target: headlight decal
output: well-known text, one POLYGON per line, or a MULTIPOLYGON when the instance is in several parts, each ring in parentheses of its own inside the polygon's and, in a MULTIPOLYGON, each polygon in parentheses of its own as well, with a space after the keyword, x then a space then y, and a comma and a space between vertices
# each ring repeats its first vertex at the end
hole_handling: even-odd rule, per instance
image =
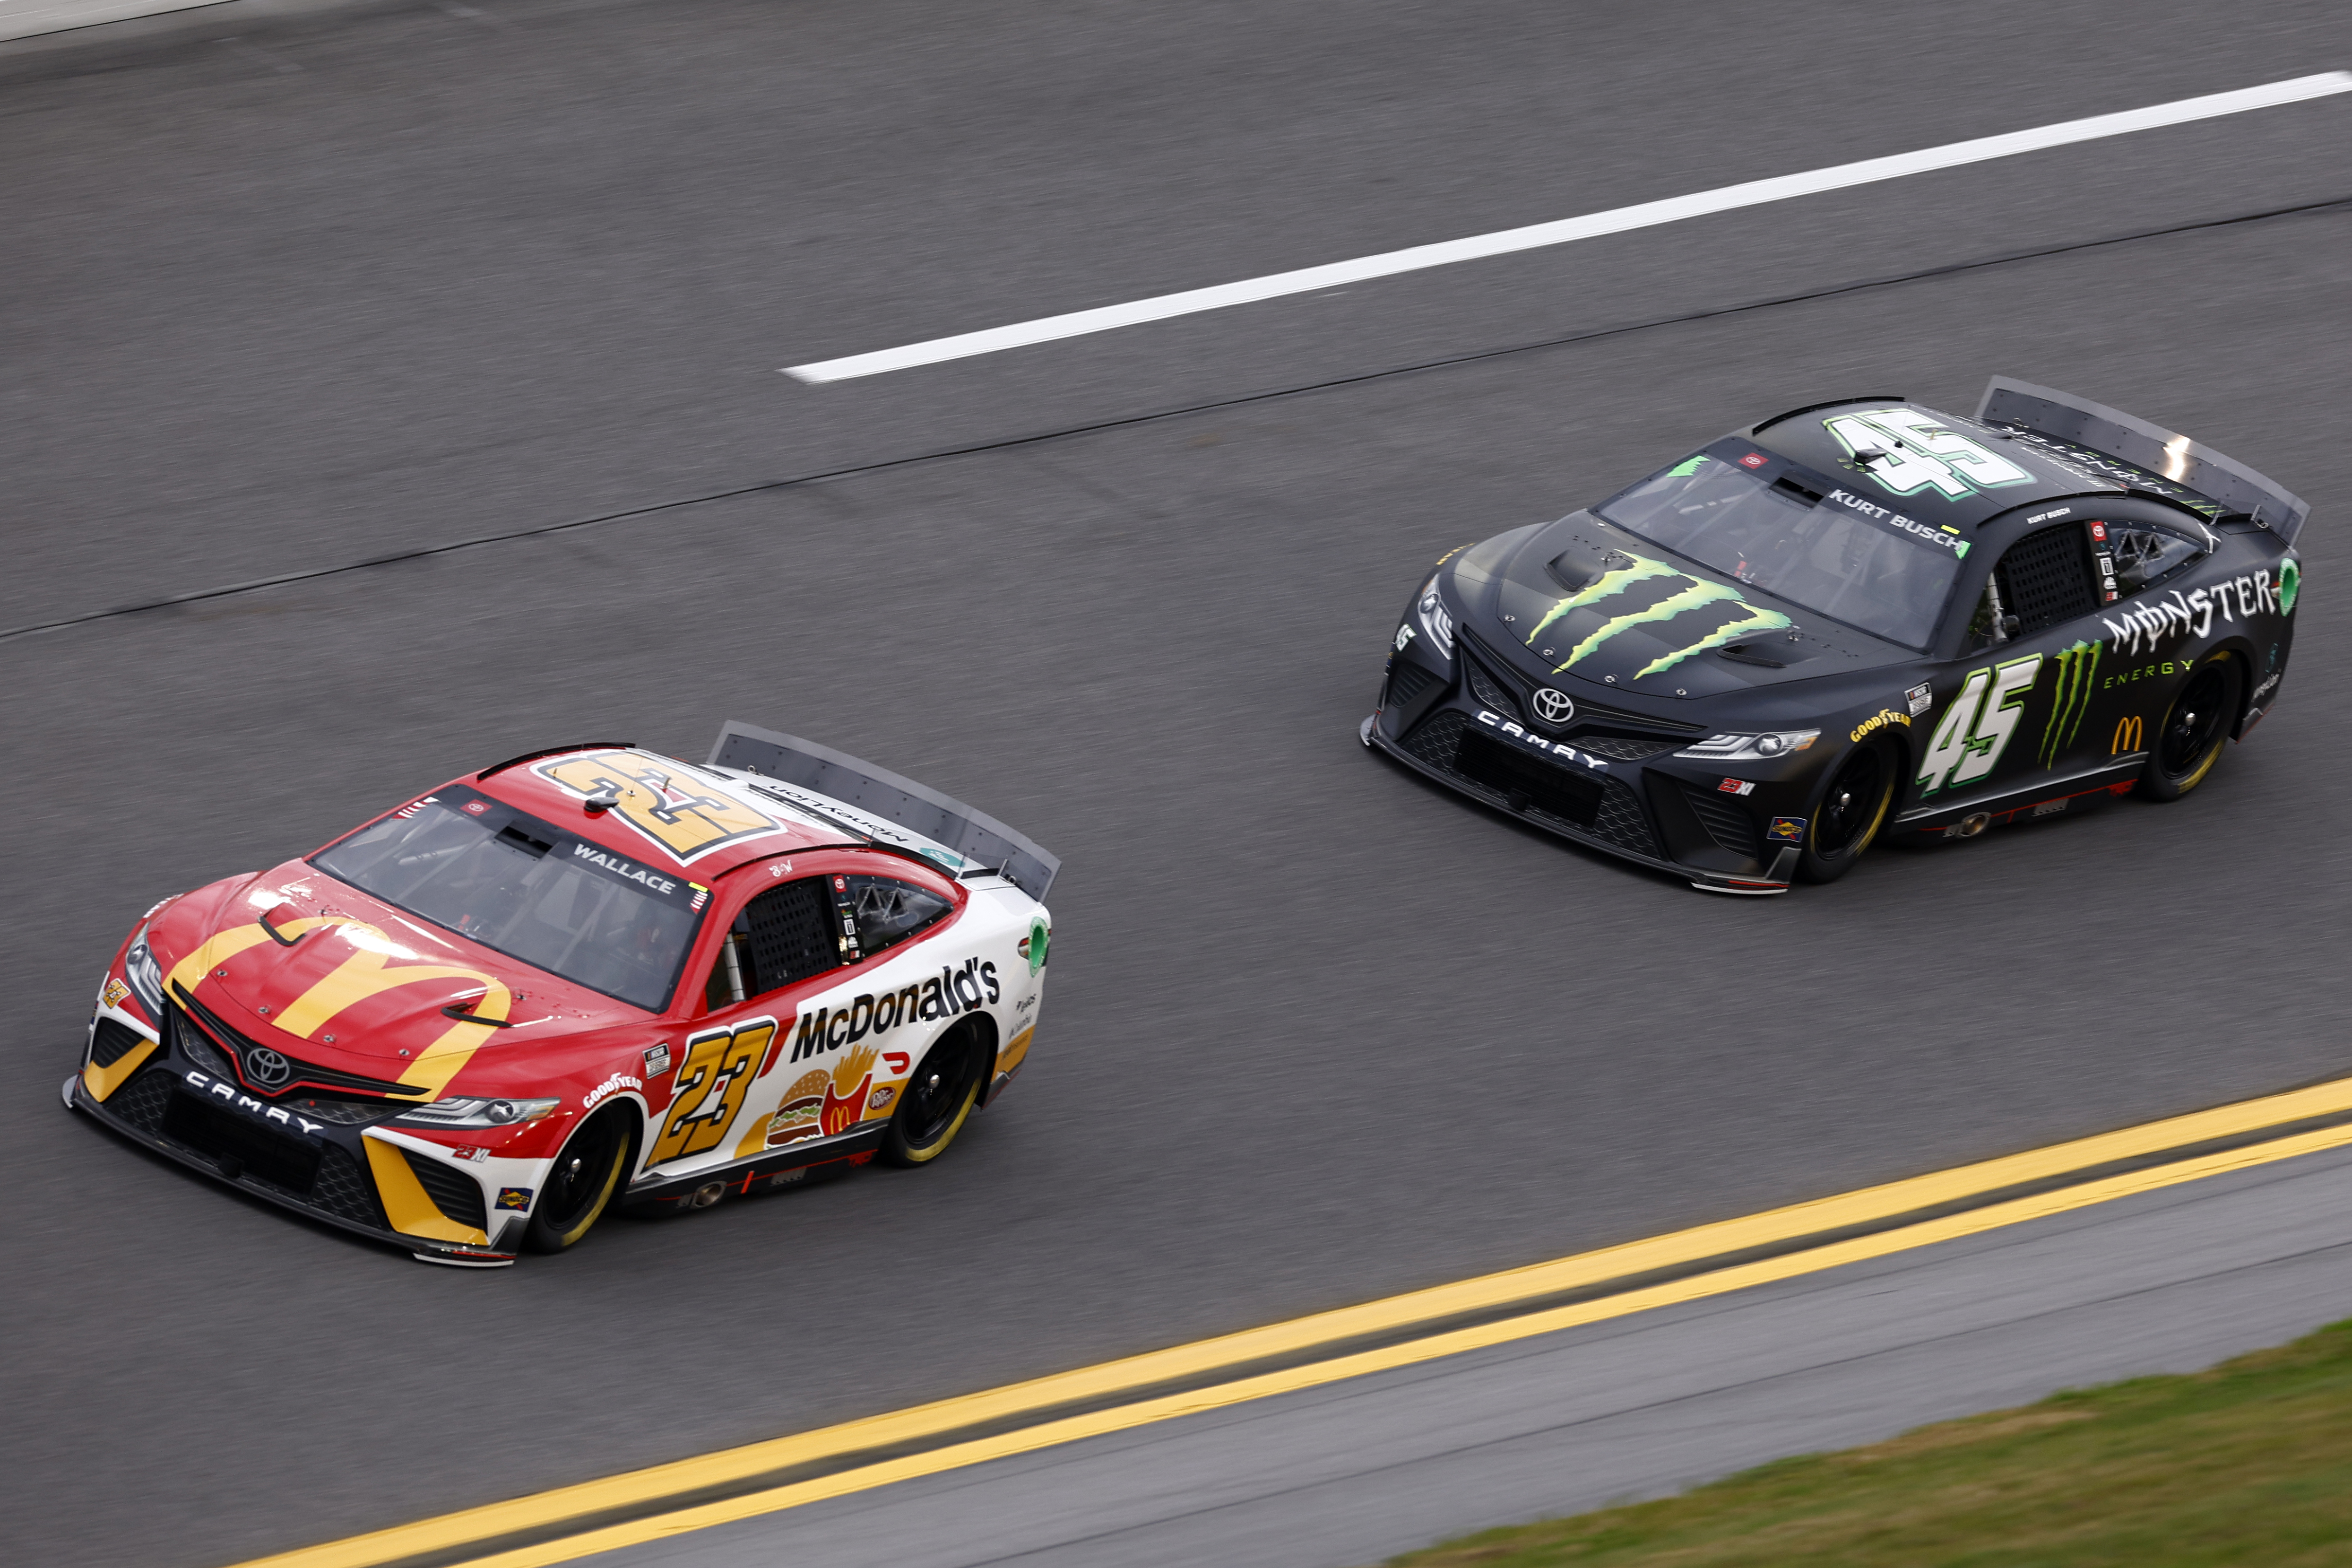
POLYGON ((1433 574, 1424 587, 1417 602, 1416 611, 1421 628, 1446 661, 1451 662, 1454 656, 1454 622, 1439 590, 1440 576, 1433 574))

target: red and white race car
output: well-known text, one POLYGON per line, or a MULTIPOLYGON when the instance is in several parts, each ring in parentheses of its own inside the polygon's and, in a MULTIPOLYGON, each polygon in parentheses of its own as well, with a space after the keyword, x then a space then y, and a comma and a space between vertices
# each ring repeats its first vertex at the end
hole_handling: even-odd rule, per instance
POLYGON ((803 1180, 817 1167, 932 1162, 1024 1065, 1041 1004, 1056 860, 1013 830, 910 781, 796 738, 730 723, 699 766, 616 743, 570 747, 517 757, 412 800, 308 857, 165 900, 140 921, 106 973, 80 1069, 64 1084, 65 1101, 127 1137, 259 1196, 443 1263, 490 1267, 576 1244, 611 1206, 676 1211, 803 1180))

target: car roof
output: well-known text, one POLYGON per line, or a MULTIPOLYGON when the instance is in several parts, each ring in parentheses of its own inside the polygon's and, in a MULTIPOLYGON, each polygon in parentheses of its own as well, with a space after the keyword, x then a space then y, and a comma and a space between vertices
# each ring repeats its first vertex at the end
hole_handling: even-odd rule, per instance
POLYGON ((745 779, 635 746, 594 745, 528 756, 456 781, 552 823, 631 860, 680 872, 703 884, 741 865, 801 849, 861 843, 862 836, 828 822, 745 779), (584 805, 598 794, 615 801, 608 810, 591 814, 584 805))
POLYGON ((2065 496, 2123 491, 2123 485, 2069 465, 2041 446, 2012 438, 2009 433, 1899 398, 1867 398, 1801 407, 1754 426, 1748 435, 1758 445, 1837 482, 1850 483, 1855 494, 1905 511, 1923 522, 1969 529, 2020 505, 2065 496), (1960 435, 2008 464, 2025 477, 1990 484, 1971 483, 1964 474, 1955 478, 1966 493, 1954 496, 1933 485, 1895 492, 1856 461, 1838 432, 1887 426, 1897 432, 1906 426, 1938 427, 1960 435))

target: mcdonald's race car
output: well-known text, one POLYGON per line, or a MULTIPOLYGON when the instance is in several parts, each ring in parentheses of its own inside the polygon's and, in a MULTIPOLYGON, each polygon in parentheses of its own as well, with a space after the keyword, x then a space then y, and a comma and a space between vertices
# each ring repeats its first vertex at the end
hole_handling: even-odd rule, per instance
POLYGON ((1017 832, 919 784, 800 739, 730 722, 704 765, 614 742, 528 753, 409 800, 309 856, 165 900, 139 921, 109 966, 67 1103, 126 1138, 274 1203, 447 1265, 495 1266, 576 1245, 608 1209, 690 1210, 881 1158, 904 1166, 931 1163, 1023 1068, 1038 1018, 1051 924, 1044 903, 1059 863, 1017 832))
POLYGON ((2139 418, 2050 389, 1996 377, 1973 418, 1958 418, 1891 396, 1803 406, 1722 437, 1588 510, 1448 552, 1417 587, 1393 636, 1378 707, 1358 730, 1367 747, 1519 820, 1724 893, 1770 894, 1842 876, 1882 837, 1919 843, 1969 839, 1992 826, 2078 812, 2126 795, 2167 802, 2189 794, 2276 702, 2292 647, 2306 503, 2252 469, 2139 418))

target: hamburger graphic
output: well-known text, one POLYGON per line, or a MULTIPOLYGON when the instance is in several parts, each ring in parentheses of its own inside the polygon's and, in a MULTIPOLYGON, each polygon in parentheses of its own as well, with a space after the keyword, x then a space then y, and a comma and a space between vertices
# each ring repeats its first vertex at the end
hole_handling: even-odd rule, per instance
POLYGON ((771 1118, 766 1141, 768 1147, 779 1147, 822 1135, 823 1114, 832 1080, 827 1072, 820 1069, 804 1074, 788 1088, 780 1109, 771 1118))
POLYGON ((870 1047, 859 1047, 850 1049, 835 1065, 824 1088, 821 1117, 824 1132, 828 1136, 846 1131, 863 1119, 872 1070, 877 1053, 870 1047))

